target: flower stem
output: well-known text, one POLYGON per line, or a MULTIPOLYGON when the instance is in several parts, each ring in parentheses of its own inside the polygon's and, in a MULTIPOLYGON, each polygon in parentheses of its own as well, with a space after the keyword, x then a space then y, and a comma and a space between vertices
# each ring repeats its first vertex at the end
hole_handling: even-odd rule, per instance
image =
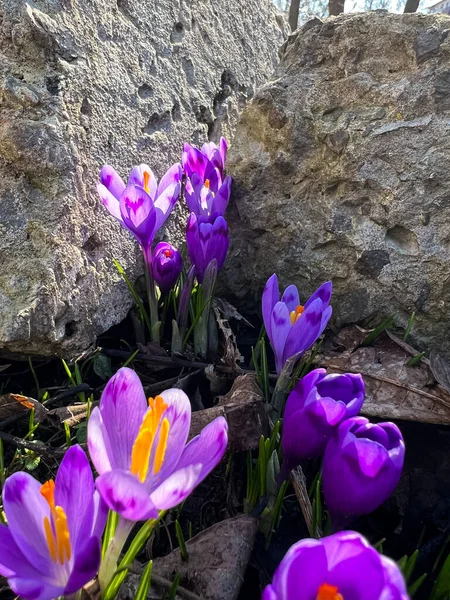
POLYGON ((143 250, 145 266, 145 278, 150 311, 151 333, 151 341, 159 345, 160 341, 160 324, 158 310, 158 301, 156 295, 155 282, 154 282, 152 266, 152 254, 151 247, 143 250))
POLYGON ((98 577, 101 590, 104 591, 111 580, 116 571, 119 557, 123 547, 134 524, 134 522, 120 518, 114 535, 110 542, 100 566, 98 577))

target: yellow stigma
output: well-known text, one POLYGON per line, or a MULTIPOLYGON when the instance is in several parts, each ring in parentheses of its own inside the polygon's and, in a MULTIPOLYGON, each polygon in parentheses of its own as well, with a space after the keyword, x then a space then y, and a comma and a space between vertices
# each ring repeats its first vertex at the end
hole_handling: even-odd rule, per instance
POLYGON ((319 588, 316 600, 344 600, 342 595, 338 591, 338 587, 334 586, 324 583, 319 588))
POLYGON ((131 462, 130 471, 144 483, 148 473, 153 445, 159 428, 159 439, 156 448, 153 463, 153 473, 157 474, 161 468, 165 455, 170 427, 170 424, 167 418, 161 419, 168 406, 160 395, 153 398, 149 398, 149 408, 144 417, 132 449, 131 462))
POLYGON ((295 310, 290 313, 290 320, 292 325, 296 324, 295 323, 302 314, 304 311, 304 306, 298 305, 295 310))
POLYGON ((143 175, 144 183, 144 188, 147 193, 149 193, 149 186, 150 174, 148 171, 144 171, 143 175))
POLYGON ((63 508, 59 506, 55 506, 54 495, 55 486, 54 481, 50 480, 41 486, 40 491, 41 495, 45 498, 50 507, 51 517, 44 517, 44 532, 50 556, 53 562, 57 561, 62 565, 71 558, 72 553, 71 549, 70 534, 67 521, 67 517, 63 508))

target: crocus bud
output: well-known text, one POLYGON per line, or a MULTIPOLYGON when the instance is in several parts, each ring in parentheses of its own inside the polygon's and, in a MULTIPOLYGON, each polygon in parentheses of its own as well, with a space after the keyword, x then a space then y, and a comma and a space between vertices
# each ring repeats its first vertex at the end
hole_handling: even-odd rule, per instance
POLYGON ((170 244, 165 242, 161 242, 156 245, 152 262, 153 276, 162 293, 165 293, 172 289, 179 277, 182 269, 182 259, 179 251, 170 244))
POLYGON ((208 265, 214 258, 217 262, 217 269, 220 270, 225 260, 228 249, 229 242, 228 227, 226 221, 222 215, 215 213, 209 216, 201 216, 191 213, 188 220, 186 235, 186 239, 189 256, 193 265, 195 266, 195 272, 198 282, 202 283, 205 272, 208 265))
POLYGON ((331 374, 327 375, 325 369, 316 369, 301 379, 296 385, 287 399, 284 416, 282 441, 283 457, 287 467, 291 469, 298 465, 303 460, 320 456, 323 452, 332 433, 343 420, 356 416, 361 408, 364 400, 364 383, 360 374, 331 374))
POLYGON ((404 460, 405 448, 402 434, 396 425, 390 422, 373 424, 363 417, 355 417, 343 421, 331 437, 326 447, 323 462, 323 486, 325 501, 331 515, 335 528, 344 526, 356 517, 372 512, 387 500, 395 489, 400 479, 404 460))
POLYGON ((380 600, 409 600, 404 579, 399 568, 395 562, 377 552, 362 535, 352 531, 343 531, 318 540, 312 539, 303 539, 291 547, 276 570, 272 584, 265 588, 262 600, 345 600, 349 599, 380 600))

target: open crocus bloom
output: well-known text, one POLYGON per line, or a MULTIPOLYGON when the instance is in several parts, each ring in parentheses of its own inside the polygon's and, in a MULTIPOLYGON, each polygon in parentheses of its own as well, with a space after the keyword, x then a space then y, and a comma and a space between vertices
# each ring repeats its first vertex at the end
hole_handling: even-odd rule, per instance
POLYGON ((85 453, 79 446, 72 446, 66 453, 59 468, 55 482, 49 481, 43 485, 25 472, 15 473, 6 480, 3 493, 4 509, 9 526, 0 525, 0 573, 5 577, 14 592, 27 600, 48 600, 77 592, 97 573, 101 556, 101 539, 106 519, 106 508, 95 489, 91 469, 85 453))
POLYGON ((208 215, 217 212, 223 215, 225 213, 229 200, 231 192, 231 176, 226 176, 222 183, 215 169, 210 168, 211 173, 205 175, 205 179, 197 173, 193 173, 191 177, 186 179, 185 196, 188 207, 190 211, 198 215, 208 215))
POLYGON ((320 456, 323 452, 331 434, 343 420, 357 415, 364 402, 364 384, 361 374, 331 374, 327 375, 325 369, 315 369, 298 382, 288 397, 284 413, 282 442, 283 454, 283 459, 289 469, 293 468, 303 460, 320 456))
POLYGON ((201 177, 203 181, 208 178, 204 174, 210 163, 213 168, 217 170, 218 177, 222 180, 224 174, 227 150, 227 142, 222 136, 218 146, 211 142, 205 143, 200 150, 186 143, 183 148, 182 159, 183 168, 189 178, 196 172, 201 177))
POLYGON ((335 528, 342 527, 358 516, 372 512, 388 499, 395 489, 401 477, 405 452, 405 446, 401 432, 395 424, 390 422, 373 424, 363 417, 353 417, 342 422, 330 438, 324 453, 323 466, 323 487, 325 500, 335 528))
POLYGON ((99 408, 95 408, 88 423, 88 445, 91 458, 99 474, 96 484, 101 495, 110 509, 115 511, 125 520, 138 521, 156 517, 160 510, 172 508, 184 500, 221 460, 227 445, 227 423, 223 417, 219 417, 206 426, 199 435, 186 444, 190 428, 191 410, 189 399, 181 389, 170 389, 147 401, 140 381, 135 372, 128 368, 121 368, 108 383, 103 393, 99 408))
POLYGON ((188 220, 186 234, 186 239, 188 251, 191 262, 195 267, 195 273, 199 283, 202 283, 205 272, 208 265, 212 260, 216 259, 218 272, 222 268, 227 254, 229 242, 228 227, 226 221, 223 216, 217 213, 210 216, 201 216, 191 213, 188 220))
POLYGON ((156 233, 169 216, 179 196, 181 185, 182 171, 180 163, 173 165, 158 183, 150 168, 143 164, 132 169, 127 186, 112 167, 107 165, 102 168, 97 189, 103 203, 111 214, 128 229, 133 233, 144 250, 148 251, 156 233))
POLYGON ((325 283, 316 290, 303 306, 300 302, 299 294, 296 286, 290 285, 284 292, 280 302, 280 296, 277 275, 273 274, 266 283, 262 298, 262 309, 264 324, 275 355, 277 375, 280 375, 284 365, 288 359, 295 355, 299 356, 311 347, 324 330, 332 314, 332 309, 329 305, 332 293, 332 282, 325 283))
POLYGON ((409 600, 403 577, 396 563, 376 551, 362 535, 352 531, 344 531, 318 540, 303 539, 291 547, 281 562, 275 573, 272 584, 264 590, 262 600, 409 600))

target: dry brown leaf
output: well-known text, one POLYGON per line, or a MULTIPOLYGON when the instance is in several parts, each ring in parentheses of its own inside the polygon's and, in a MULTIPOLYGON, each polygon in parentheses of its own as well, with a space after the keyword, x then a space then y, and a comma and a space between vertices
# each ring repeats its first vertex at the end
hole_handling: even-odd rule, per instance
POLYGON ((405 344, 398 344, 393 337, 383 332, 372 346, 355 348, 351 333, 359 340, 362 332, 353 326, 322 346, 322 350, 315 362, 333 372, 342 373, 349 372, 362 374, 366 387, 366 398, 361 413, 368 416, 391 419, 400 419, 439 424, 450 424, 450 395, 445 388, 437 383, 427 360, 423 360, 415 367, 408 367, 407 363, 412 357, 405 344))
POLYGON ((181 576, 181 585, 195 593, 204 600, 235 600, 238 596, 252 551, 258 527, 256 518, 246 515, 241 515, 220 522, 203 531, 186 543, 189 559, 184 562, 178 549, 166 557, 155 559, 154 564, 155 572, 171 581, 178 572, 181 576))
POLYGON ((9 393, 0 396, 0 421, 16 415, 21 412, 26 412, 34 408, 35 412, 36 420, 40 422, 44 419, 47 413, 47 409, 36 399, 18 394, 9 393))

